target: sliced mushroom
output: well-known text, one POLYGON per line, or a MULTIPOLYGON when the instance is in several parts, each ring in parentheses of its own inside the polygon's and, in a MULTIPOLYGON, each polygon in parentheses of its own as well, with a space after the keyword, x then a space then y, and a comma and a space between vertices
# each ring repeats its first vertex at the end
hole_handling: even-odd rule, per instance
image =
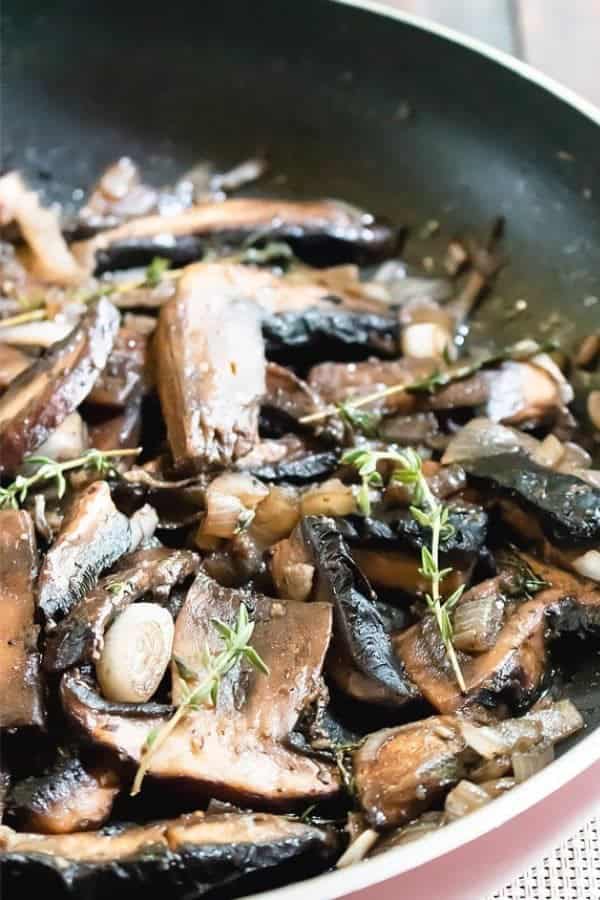
POLYGON ((37 551, 33 524, 27 512, 14 510, 2 510, 0 514, 0 728, 11 728, 44 724, 44 708, 39 655, 37 649, 38 627, 34 625, 35 607, 34 583, 37 570, 37 551))
POLYGON ((370 735, 361 747, 353 754, 353 769, 358 799, 368 823, 377 828, 398 826, 407 823, 434 804, 445 792, 460 780, 464 771, 463 755, 466 745, 457 720, 450 716, 434 717, 422 721, 380 731, 370 735))
POLYGON ((78 325, 68 335, 17 377, 0 399, 0 476, 14 473, 26 455, 39 447, 56 427, 85 399, 105 365, 118 328, 118 312, 104 297, 92 306, 78 325))
POLYGON ((98 762, 94 765, 84 765, 77 755, 60 756, 55 766, 42 776, 29 777, 15 784, 10 793, 10 811, 12 820, 16 822, 19 828, 44 834, 65 834, 97 828, 104 823, 111 813, 114 801, 121 788, 121 780, 115 769, 98 762))
MULTIPOLYGON (((27 354, 18 349, 7 344, 2 343, 0 346, 0 390, 6 389, 17 376, 31 365, 33 361, 27 354)), ((2 332, 0 328, 0 340, 2 337, 2 332)))
POLYGON ((132 328, 121 327, 116 336, 115 341, 104 370, 99 377, 87 398, 87 403, 123 409, 134 394, 143 393, 146 381, 147 351, 147 337, 132 328))
POLYGON ((27 188, 18 172, 9 172, 0 179, 0 223, 5 225, 14 220, 18 223, 21 232, 31 251, 33 262, 33 270, 36 275, 45 281, 61 284, 71 284, 80 280, 83 274, 62 235, 57 212, 43 208, 36 193, 27 188))
POLYGON ((132 536, 129 519, 117 510, 112 500, 108 484, 102 480, 94 483, 75 498, 63 522, 59 535, 47 554, 42 565, 38 582, 38 603, 51 628, 55 618, 66 614, 94 585, 100 573, 131 549, 132 536))
POLYGON ((584 547, 590 543, 594 546, 600 543, 600 490, 574 475, 558 472, 536 463, 521 453, 504 453, 463 463, 464 467, 472 478, 484 483, 493 485, 503 496, 516 501, 527 514, 521 525, 512 517, 510 523, 523 532, 526 539, 532 539, 531 511, 549 539, 560 546, 578 545, 584 547))
POLYGON ((331 603, 334 609, 334 629, 335 639, 331 656, 330 674, 339 685, 358 699, 393 705, 402 705, 419 698, 419 691, 406 675, 402 665, 394 656, 389 633, 375 605, 375 595, 369 583, 353 560, 333 519, 311 516, 302 520, 301 532, 310 561, 317 573, 313 595, 316 600, 331 603))
POLYGON ((172 452, 177 467, 196 470, 207 464, 227 464, 247 454, 258 441, 258 405, 265 391, 265 363, 263 342, 260 330, 258 307, 249 301, 248 293, 231 284, 225 273, 216 266, 201 266, 190 270, 179 282, 177 295, 162 308, 156 335, 158 388, 172 452))
POLYGON ((108 895, 115 900, 123 900, 146 893, 170 895, 174 889, 190 896, 212 895, 222 887, 227 894, 252 891, 256 886, 256 875, 260 872, 279 883, 301 872, 305 877, 323 871, 331 863, 338 846, 333 831, 312 826, 280 816, 233 812, 210 813, 195 812, 176 819, 125 827, 118 830, 49 836, 15 832, 3 828, 0 858, 3 869, 3 884, 9 895, 28 884, 55 897, 67 897, 75 890, 90 900, 103 900, 108 895))
POLYGON ((377 255, 394 243, 393 231, 385 226, 376 224, 372 216, 336 201, 292 202, 252 198, 242 198, 201 204, 168 218, 156 215, 136 219, 73 246, 74 253, 88 271, 125 268, 149 263, 155 255, 165 255, 181 264, 200 258, 207 239, 240 244, 249 236, 259 231, 264 238, 282 237, 298 241, 333 240, 345 246, 350 255, 362 254, 377 255), (166 233, 175 238, 172 247, 167 247, 160 237, 166 233))

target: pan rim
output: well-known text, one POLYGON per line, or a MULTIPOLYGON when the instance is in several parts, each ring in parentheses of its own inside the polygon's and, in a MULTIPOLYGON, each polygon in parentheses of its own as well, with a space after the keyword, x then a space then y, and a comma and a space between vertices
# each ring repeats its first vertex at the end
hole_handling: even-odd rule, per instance
POLYGON ((389 18, 433 34, 485 57, 542 88, 575 109, 595 124, 600 125, 600 107, 585 98, 576 91, 564 85, 560 81, 512 55, 489 44, 482 40, 460 32, 419 15, 394 9, 377 0, 328 0, 328 2, 364 10, 385 18, 389 18))
MULTIPOLYGON (((391 849, 375 859, 362 861, 344 869, 328 872, 313 878, 271 890, 250 895, 246 900, 305 900, 308 891, 312 900, 331 900, 380 883, 424 865, 490 833, 542 801, 600 760, 600 726, 588 734, 549 766, 506 794, 495 799, 493 803, 410 844, 391 849)), ((420 16, 391 8, 376 0, 327 0, 338 4, 364 10, 433 34, 485 57, 540 87, 584 116, 600 127, 600 108, 560 82, 520 60, 478 39, 461 33, 420 16)))

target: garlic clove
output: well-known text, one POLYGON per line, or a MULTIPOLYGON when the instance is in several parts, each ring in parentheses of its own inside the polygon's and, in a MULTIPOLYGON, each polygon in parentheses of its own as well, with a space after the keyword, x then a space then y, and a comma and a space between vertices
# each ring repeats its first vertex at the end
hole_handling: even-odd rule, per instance
POLYGON ((111 701, 137 703, 148 701, 155 693, 171 660, 174 631, 174 625, 171 615, 165 608, 153 603, 138 602, 127 607, 115 620, 106 633, 102 654, 96 666, 97 677, 103 696, 111 701))
POLYGON ((447 349, 452 346, 452 338, 448 331, 440 324, 433 322, 416 322, 405 327, 402 333, 402 351, 404 356, 415 358, 430 358, 441 357, 447 349))

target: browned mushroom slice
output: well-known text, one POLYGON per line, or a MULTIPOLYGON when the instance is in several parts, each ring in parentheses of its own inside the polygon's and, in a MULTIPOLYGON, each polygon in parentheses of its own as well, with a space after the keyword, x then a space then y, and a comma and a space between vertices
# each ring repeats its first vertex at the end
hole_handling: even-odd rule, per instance
POLYGON ((103 297, 91 308, 66 338, 53 346, 36 362, 17 377, 0 399, 0 475, 12 474, 22 462, 25 456, 40 446, 50 434, 88 395, 107 361, 119 324, 118 311, 103 297))
POLYGON ((449 716, 440 716, 394 728, 385 729, 371 734, 353 756, 353 770, 357 796, 368 823, 377 828, 397 826, 408 822, 430 807, 463 776, 464 766, 461 756, 466 747, 456 718, 449 716))
POLYGON ((100 581, 97 587, 76 605, 45 642, 44 667, 49 671, 57 672, 80 663, 98 659, 102 651, 105 631, 114 617, 127 606, 147 594, 151 594, 159 600, 167 600, 172 588, 196 572, 200 559, 190 551, 161 548, 138 551, 123 558, 118 568, 100 581))
POLYGON ((264 403, 268 410, 276 413, 284 422, 296 424, 302 417, 317 412, 322 405, 319 397, 307 384, 289 369, 274 362, 268 362, 266 372, 266 395, 264 403))
MULTIPOLYGON (((529 697, 539 688, 545 665, 544 627, 549 616, 555 620, 555 630, 600 628, 600 592, 594 584, 575 577, 523 555, 524 559, 538 578, 550 585, 528 599, 521 594, 522 603, 509 603, 504 623, 490 649, 477 654, 460 654, 461 665, 466 685, 466 693, 462 695, 449 669, 443 646, 430 618, 408 629, 396 638, 395 647, 406 668, 407 673, 418 686, 428 701, 441 712, 453 712, 478 700, 483 694, 493 698, 502 693, 512 694, 520 702, 529 697)), ((496 588, 498 599, 506 603, 502 593, 506 585, 498 578, 478 586, 475 591, 496 588)), ((468 592, 462 602, 470 602, 468 592)))
POLYGON ((122 268, 143 264, 156 255, 176 255, 177 260, 188 262, 201 256, 205 239, 241 242, 247 237, 258 232, 264 237, 288 237, 298 240, 332 239, 367 252, 372 256, 393 245, 394 237, 390 228, 375 223, 372 217, 359 210, 331 200, 304 202, 250 198, 240 198, 214 203, 203 203, 170 217, 156 215, 136 219, 72 246, 75 255, 89 272, 111 268, 122 268), (173 237, 175 246, 170 253, 164 242, 165 232, 173 237), (185 241, 184 247, 177 248, 177 238, 185 241))
POLYGON ((231 282, 222 266, 199 267, 192 269, 180 280, 177 295, 162 308, 156 338, 158 387, 170 445, 177 467, 196 471, 206 464, 226 465, 248 453, 258 443, 258 413, 260 401, 265 391, 265 361, 258 307, 249 301, 249 293, 231 282))
MULTIPOLYGON (((101 451, 116 449, 132 449, 138 446, 142 427, 142 395, 135 393, 127 402, 125 408, 121 410, 115 409, 107 410, 107 415, 101 415, 88 423, 89 442, 91 446, 101 451)), ((119 470, 133 466, 135 461, 133 457, 125 457, 119 461, 119 470)))
MULTIPOLYGON (((401 590, 410 594, 424 596, 429 589, 430 583, 420 570, 420 560, 415 553, 405 552, 398 550, 374 549, 353 547, 352 555, 356 562, 369 580, 374 584, 380 587, 401 590)), ((444 587, 451 593, 466 582, 470 574, 470 567, 463 564, 462 570, 454 566, 448 577, 444 587)))
POLYGON ((63 522, 59 535, 43 561, 38 582, 38 598, 40 607, 49 623, 57 616, 64 615, 93 587, 99 574, 131 549, 132 536, 129 521, 114 505, 107 482, 101 481, 92 484, 75 498, 63 522))
MULTIPOLYGON (((430 376, 438 366, 438 360, 406 358, 397 360, 376 360, 372 359, 356 363, 339 363, 327 362, 314 366, 309 373, 308 383, 326 403, 335 403, 344 401, 351 397, 356 397, 377 392, 393 385, 414 383, 430 376)), ((382 412, 408 414, 416 408, 419 399, 413 394, 400 392, 378 402, 377 407, 382 412)))
POLYGON ((353 560, 335 520, 321 516, 308 516, 302 520, 299 530, 316 573, 313 596, 317 600, 331 603, 334 611, 334 641, 329 661, 329 673, 339 686, 356 698, 398 707, 419 699, 419 692, 407 676, 399 659, 394 653, 388 629, 375 604, 376 596, 363 573, 353 560))
POLYGON ((12 889, 44 891, 51 897, 84 896, 90 900, 138 898, 148 894, 171 896, 174 890, 187 896, 215 895, 215 888, 222 897, 255 891, 261 872, 269 884, 311 875, 324 870, 336 855, 337 842, 331 829, 322 829, 280 816, 257 813, 221 812, 210 813, 196 812, 175 819, 105 831, 48 836, 30 833, 17 833, 5 827, 0 838, 0 861, 3 867, 3 886, 12 897, 12 889), (244 876, 251 876, 245 887, 244 876))
POLYGON ((28 188, 17 171, 12 171, 0 177, 0 224, 5 225, 15 220, 31 253, 31 267, 35 275, 44 281, 67 285, 78 281, 82 274, 61 232, 59 219, 56 209, 43 208, 36 193, 28 188))
MULTIPOLYGON (((338 776, 329 765, 292 752, 285 744, 301 713, 317 698, 321 689, 321 672, 331 633, 331 607, 327 604, 287 603, 222 587, 200 572, 190 590, 176 623, 174 656, 202 679, 206 645, 212 652, 221 649, 220 639, 211 622, 215 617, 232 624, 242 601, 253 603, 256 626, 251 643, 271 670, 268 677, 248 668, 235 669, 221 681, 216 709, 209 708, 189 712, 166 742, 153 754, 147 774, 156 778, 183 780, 189 790, 201 795, 271 808, 287 807, 332 796, 339 790, 338 776)), ((91 741, 116 751, 123 757, 139 763, 146 737, 159 722, 141 717, 136 719, 95 711, 81 701, 81 693, 71 689, 72 678, 65 677, 62 694, 65 710, 91 741)), ((179 676, 174 677, 174 699, 176 703, 181 689, 179 676)))
POLYGON ((147 354, 147 338, 133 329, 122 327, 117 334, 115 341, 104 370, 100 375, 87 399, 89 403, 105 406, 124 408, 134 393, 140 392, 144 385, 147 354))
MULTIPOLYGON (((563 408, 562 385, 545 367, 531 363, 509 360, 498 367, 482 370, 437 389, 434 394, 401 392, 380 400, 376 407, 382 412, 407 414, 413 411, 439 411, 466 408, 482 408, 489 419, 509 424, 538 423, 555 415, 563 408)), ((426 358, 404 358, 399 360, 368 360, 350 365, 341 363, 322 363, 312 368, 308 381, 325 402, 332 403, 377 392, 394 385, 409 384, 423 380, 432 375, 440 365, 438 360, 426 358)))
POLYGON ((68 756, 59 760, 55 767, 44 775, 25 779, 14 786, 10 795, 10 814, 21 830, 38 832, 44 834, 65 834, 93 829, 104 823, 110 814, 116 797, 120 790, 121 779, 114 769, 102 765, 84 766, 76 756, 68 756))
POLYGON ((33 524, 28 513, 14 510, 0 511, 0 729, 44 724, 44 713, 37 641, 38 629, 34 624, 35 603, 34 584, 37 568, 37 552, 33 524))
POLYGON ((33 361, 29 356, 20 350, 7 344, 0 344, 0 390, 6 389, 17 376, 31 365, 33 361))

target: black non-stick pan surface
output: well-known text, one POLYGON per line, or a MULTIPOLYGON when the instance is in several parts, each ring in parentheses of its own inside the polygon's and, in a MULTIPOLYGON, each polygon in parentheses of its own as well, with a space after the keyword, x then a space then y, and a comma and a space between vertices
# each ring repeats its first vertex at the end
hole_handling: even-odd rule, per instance
MULTIPOLYGON (((73 205, 107 163, 124 154, 137 159, 149 181, 167 182, 203 158, 226 166, 258 151, 267 153, 272 167, 262 189, 276 194, 339 196, 417 230, 430 219, 443 223, 441 240, 466 227, 483 228, 498 214, 507 218, 504 248, 509 261, 494 291, 508 306, 520 297, 528 303, 528 313, 502 325, 504 341, 533 333, 558 311, 579 335, 600 324, 600 116, 518 70, 432 31, 355 6, 324 0, 178 0, 166 4, 141 0, 3 0, 1 128, 2 166, 22 168, 48 199, 73 205)), ((592 649, 582 663, 581 644, 561 646, 560 655, 573 676, 567 687, 593 727, 600 722, 600 656, 592 649)), ((435 246, 410 243, 414 255, 435 252, 435 246)))

